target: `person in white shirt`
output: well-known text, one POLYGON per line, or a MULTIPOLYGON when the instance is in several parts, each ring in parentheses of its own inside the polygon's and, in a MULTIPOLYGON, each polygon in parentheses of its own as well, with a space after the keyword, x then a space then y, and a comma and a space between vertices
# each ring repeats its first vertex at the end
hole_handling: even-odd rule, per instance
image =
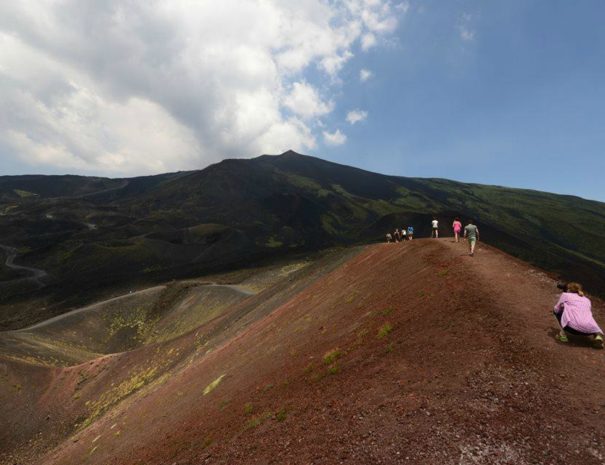
POLYGON ((435 218, 433 218, 432 223, 432 236, 430 237, 438 238, 438 233, 439 235, 438 228, 438 220, 435 218))

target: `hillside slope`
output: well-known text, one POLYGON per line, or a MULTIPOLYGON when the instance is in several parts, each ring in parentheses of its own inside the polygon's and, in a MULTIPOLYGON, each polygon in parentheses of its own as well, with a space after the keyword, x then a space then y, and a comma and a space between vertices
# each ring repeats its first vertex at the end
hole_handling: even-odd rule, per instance
POLYGON ((0 197, 0 223, 3 244, 19 250, 15 263, 43 270, 48 274, 41 289, 31 289, 14 280, 14 270, 0 269, 0 322, 0 328, 17 329, 132 287, 231 269, 294 253, 304 253, 335 246, 381 241, 386 231, 407 225, 415 226, 417 237, 428 236, 433 215, 441 221, 442 233, 449 234, 453 217, 476 218, 485 241, 516 256, 566 277, 584 280, 593 291, 605 295, 605 204, 575 197, 442 180, 386 176, 287 151, 284 155, 222 161, 203 170, 121 180, 73 177, 0 177, 0 187, 13 197, 0 197))
MULTIPOLYGON (((475 257, 467 257, 464 245, 446 239, 375 245, 333 254, 286 275, 259 292, 231 305, 192 332, 69 367, 49 367, 0 355, 2 366, 0 431, 11 431, 15 440, 3 436, 5 448, 1 463, 58 464, 152 464, 315 463, 522 464, 540 463, 601 464, 605 455, 604 418, 605 366, 604 353, 582 345, 563 346, 555 342, 556 322, 549 312, 558 295, 553 280, 541 271, 481 243, 475 257), (24 404, 34 406, 26 416, 24 404)), ((595 313, 599 322, 605 322, 605 304, 594 298, 595 313)))

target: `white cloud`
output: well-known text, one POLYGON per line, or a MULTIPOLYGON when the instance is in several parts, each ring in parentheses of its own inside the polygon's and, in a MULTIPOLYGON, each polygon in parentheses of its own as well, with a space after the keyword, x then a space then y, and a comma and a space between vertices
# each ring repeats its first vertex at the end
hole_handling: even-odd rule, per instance
POLYGON ((347 139, 346 135, 339 130, 335 130, 337 131, 331 133, 323 130, 323 135, 325 143, 329 145, 336 146, 346 143, 347 139))
POLYGON ((326 102, 322 101, 315 88, 305 82, 295 82, 290 93, 284 99, 283 105, 295 114, 305 119, 309 119, 318 116, 324 115, 331 112, 334 106, 333 102, 326 102))
POLYGON ((475 36, 475 31, 471 27, 471 23, 474 17, 470 14, 466 13, 462 15, 462 16, 458 26, 458 29, 460 37, 464 42, 469 42, 474 40, 475 36))
POLYGON ((360 80, 361 82, 365 82, 372 78, 373 76, 373 72, 367 69, 361 69, 359 74, 360 80))
POLYGON ((366 51, 373 47, 377 44, 377 40, 375 35, 372 33, 367 33, 362 36, 361 40, 361 44, 362 50, 366 51))
MULTIPOLYGON (((83 2, 79 0, 0 3, 0 144, 33 167, 60 167, 66 171, 129 175, 202 167, 223 158, 279 152, 291 148, 302 151, 315 148, 317 137, 337 141, 347 139, 341 132, 323 133, 319 118, 333 111, 335 99, 342 98, 338 75, 354 57, 353 52, 356 46, 368 51, 395 30, 399 17, 406 11, 389 0, 344 0, 333 2, 318 0, 268 2, 260 0, 230 0, 198 2, 180 0, 83 2), (329 78, 323 87, 302 78, 308 69, 317 69, 329 78)), ((362 73, 359 78, 366 81, 372 75, 362 73)))
POLYGON ((356 110, 351 111, 347 114, 346 119, 346 121, 350 123, 352 125, 358 122, 359 122, 363 121, 367 119, 368 113, 365 111, 360 110, 356 109, 356 110))
POLYGON ((403 13, 403 14, 407 13, 410 8, 410 4, 407 0, 395 5, 395 9, 403 13))
POLYGON ((460 36, 463 41, 472 41, 475 37, 475 32, 461 25, 460 30, 460 36))

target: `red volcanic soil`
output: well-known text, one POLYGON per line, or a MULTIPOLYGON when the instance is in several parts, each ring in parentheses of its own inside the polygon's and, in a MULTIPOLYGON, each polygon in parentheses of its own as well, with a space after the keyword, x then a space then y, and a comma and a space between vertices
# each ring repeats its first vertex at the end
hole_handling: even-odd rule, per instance
MULTIPOLYGON (((159 367, 163 374, 97 415, 74 432, 64 428, 63 438, 50 434, 46 446, 57 444, 45 454, 22 462, 16 449, 2 463, 131 465, 174 464, 458 464, 605 464, 605 353, 585 345, 562 345, 554 340, 557 324, 550 312, 558 294, 553 280, 544 273, 481 243, 474 258, 466 255, 465 244, 446 239, 368 246, 350 258, 249 298, 198 330, 167 344, 159 344, 90 362, 90 374, 106 377, 85 395, 94 403, 119 375, 167 352, 185 355, 159 367)), ((72 397, 79 367, 53 368, 53 382, 33 400, 41 409, 53 404, 56 417, 68 418, 69 411, 61 412, 56 400, 72 397), (57 377, 72 379, 58 384, 57 377)), ((605 304, 593 298, 596 320, 605 324, 605 304)))

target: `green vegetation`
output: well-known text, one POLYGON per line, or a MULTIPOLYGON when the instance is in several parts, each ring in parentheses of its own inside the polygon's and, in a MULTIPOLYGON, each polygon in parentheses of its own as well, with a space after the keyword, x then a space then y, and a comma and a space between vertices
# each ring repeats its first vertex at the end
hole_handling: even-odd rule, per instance
POLYGON ((380 327, 377 333, 377 339, 381 339, 389 335, 392 330, 393 329, 391 324, 387 322, 388 323, 386 323, 380 327))
POLYGON ((246 403, 244 406, 244 413, 246 414, 250 414, 252 413, 254 409, 252 403, 246 403))
POLYGON ((332 364, 343 355, 341 350, 337 348, 330 351, 325 354, 323 358, 324 364, 328 365, 332 364))
POLYGON ((279 422, 284 422, 287 417, 287 412, 285 407, 283 408, 281 408, 275 415, 275 419, 279 422))
POLYGON ((328 374, 334 375, 335 374, 339 373, 340 369, 337 363, 335 363, 328 367, 328 374))
POLYGON ((315 180, 311 178, 295 174, 282 172, 281 173, 289 183, 305 191, 310 193, 314 196, 321 199, 329 196, 332 193, 329 189, 322 187, 322 185, 315 180))
POLYGON ((19 189, 14 189, 14 191, 18 196, 22 198, 27 198, 36 197, 39 195, 38 194, 31 192, 19 189))
POLYGON ((283 247, 283 242, 279 241, 276 237, 272 236, 267 240, 266 244, 265 242, 266 247, 273 248, 283 247))
POLYGON ((222 380, 225 376, 225 374, 222 374, 217 378, 213 381, 204 389, 203 394, 205 396, 212 392, 220 384, 222 380))
POLYGON ((224 399, 219 403, 219 408, 221 411, 225 409, 230 403, 230 400, 224 399))
POLYGON ((267 420, 273 417, 273 414, 270 412, 265 412, 262 414, 254 417, 250 419, 246 422, 246 429, 250 429, 255 428, 259 426, 267 420))
POLYGON ((129 328, 136 331, 137 338, 141 341, 143 341, 153 324, 147 320, 147 310, 142 307, 135 307, 126 312, 120 314, 108 315, 106 318, 110 319, 110 325, 108 335, 108 337, 112 337, 117 333, 125 328, 129 328))
POLYGON ((332 215, 328 214, 321 215, 321 225, 324 231, 334 236, 338 236, 341 229, 338 224, 338 222, 332 215))
POLYGON ((86 428, 111 407, 130 395, 139 390, 153 379, 158 371, 158 367, 154 367, 141 370, 136 372, 129 378, 121 382, 102 394, 98 400, 94 401, 86 401, 89 408, 89 415, 79 425, 80 428, 86 428))

